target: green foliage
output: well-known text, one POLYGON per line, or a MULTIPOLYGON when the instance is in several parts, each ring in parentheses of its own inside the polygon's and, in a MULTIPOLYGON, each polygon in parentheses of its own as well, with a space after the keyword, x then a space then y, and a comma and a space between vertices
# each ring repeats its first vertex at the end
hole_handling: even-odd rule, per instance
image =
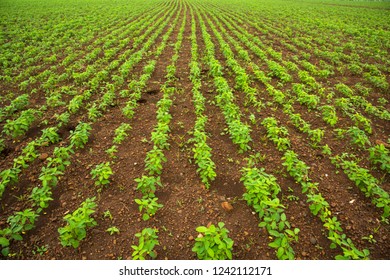
MULTIPOLYGON (((30 197, 33 202, 33 206, 38 207, 41 209, 44 209, 48 207, 49 206, 49 202, 53 200, 52 196, 52 192, 49 186, 47 184, 46 186, 38 187, 34 187, 31 193, 30 197)), ((39 212, 40 212, 40 210, 36 211, 39 212)))
POLYGON ((153 149, 148 152, 145 159, 145 170, 149 172, 149 175, 156 175, 154 174, 160 175, 162 171, 163 167, 162 164, 168 160, 165 158, 163 150, 160 149, 156 146, 154 146, 153 149))
POLYGON ((145 196, 154 197, 154 193, 156 190, 158 186, 162 187, 161 180, 160 182, 160 177, 151 176, 147 176, 143 175, 141 178, 137 178, 136 177, 135 182, 139 183, 137 185, 137 190, 140 190, 143 195, 145 196))
POLYGON ((386 76, 384 75, 373 75, 370 73, 364 73, 364 78, 377 88, 381 89, 386 90, 389 88, 389 84, 386 79, 386 76))
POLYGON ((388 149, 383 145, 385 144, 378 144, 374 146, 369 148, 368 150, 370 154, 369 159, 375 164, 379 164, 381 169, 387 172, 388 173, 390 173, 390 153, 388 149))
POLYGON ((106 152, 111 158, 115 159, 116 157, 116 155, 114 155, 118 152, 117 148, 119 148, 115 145, 112 145, 108 150, 107 148, 106 152))
POLYGON ((233 143, 238 145, 239 147, 239 153, 242 153, 246 151, 250 150, 249 142, 253 141, 252 140, 250 136, 250 132, 251 130, 249 126, 240 122, 239 120, 233 120, 229 125, 229 132, 231 136, 233 143))
POLYGON ((88 110, 88 117, 90 121, 95 122, 98 118, 102 116, 102 114, 96 104, 93 104, 88 110))
POLYGON ((40 112, 36 110, 32 109, 29 109, 24 111, 20 114, 19 118, 12 120, 7 119, 5 124, 4 127, 4 131, 7 135, 11 135, 14 139, 25 134, 36 119, 36 115, 40 115, 40 112))
POLYGON ((277 77, 284 83, 290 82, 292 79, 292 78, 287 72, 284 68, 283 66, 274 61, 268 60, 267 63, 268 67, 271 71, 269 74, 269 76, 273 77, 273 76, 277 77))
POLYGON ((309 94, 305 91, 305 89, 304 85, 300 84, 294 84, 293 86, 293 90, 297 95, 297 101, 301 104, 305 105, 310 109, 315 109, 317 106, 320 100, 320 99, 317 95, 309 94))
POLYGON ((336 111, 334 107, 329 105, 325 105, 319 108, 322 112, 323 120, 330 125, 333 126, 338 122, 338 118, 336 114, 336 111))
MULTIPOLYGON (((16 214, 9 217, 8 217, 7 221, 13 234, 20 234, 33 228, 38 215, 37 213, 30 209, 26 209, 26 210, 14 213, 16 214)), ((16 239, 15 237, 12 238, 16 239)))
POLYGON ((24 209, 26 210, 17 212, 13 215, 9 216, 7 220, 9 226, 0 231, 0 244, 2 248, 2 252, 3 256, 8 256, 9 252, 9 246, 11 241, 14 240, 19 241, 23 240, 22 234, 26 231, 31 230, 34 226, 35 222, 38 217, 37 213, 31 209, 24 209))
POLYGON ((194 135, 196 139, 199 137, 204 137, 204 140, 195 140, 198 142, 195 144, 193 149, 195 162, 196 162, 198 166, 197 171, 200 174, 201 180, 205 185, 206 188, 209 188, 211 180, 212 182, 216 176, 215 168, 216 169, 215 163, 211 159, 211 148, 207 144, 205 139, 206 137, 204 133, 199 133, 199 134, 195 131, 194 135))
POLYGON ((327 145, 329 144, 327 144, 323 146, 322 149, 322 154, 330 156, 332 153, 332 152, 329 146, 327 145))
POLYGON ((314 89, 316 89, 318 86, 316 80, 306 71, 299 71, 298 74, 300 80, 308 86, 314 89))
POLYGON ((0 176, 1 180, 0 185, 0 196, 1 198, 3 193, 5 189, 5 188, 8 184, 12 184, 17 182, 18 180, 18 175, 21 171, 21 169, 17 167, 12 167, 14 168, 6 169, 0 172, 0 176))
POLYGON ((131 129, 131 127, 130 125, 126 123, 122 123, 115 131, 115 136, 113 140, 113 143, 116 144, 121 144, 124 140, 126 136, 128 136, 127 132, 131 129))
POLYGON ((42 167, 42 169, 39 178, 43 187, 50 187, 48 188, 54 187, 57 185, 59 176, 63 175, 63 171, 59 170, 61 169, 57 167, 52 167, 46 166, 48 167, 42 167))
POLYGON ((267 137, 273 141, 277 146, 278 151, 285 151, 292 145, 287 137, 284 137, 289 135, 288 130, 284 127, 283 126, 279 127, 276 119, 272 117, 267 117, 262 121, 262 125, 266 127, 267 133, 267 137))
POLYGON ((353 90, 346 85, 342 83, 337 83, 339 84, 335 84, 337 85, 335 86, 337 90, 347 97, 352 97, 354 94, 353 90))
MULTIPOLYGON (((310 168, 302 161, 298 159, 297 154, 294 152, 289 150, 285 152, 284 157, 282 158, 284 161, 281 165, 285 166, 290 175, 299 183, 306 183, 310 181, 309 178, 308 173, 310 168)), ((308 189, 307 187, 312 185, 310 185, 304 184, 303 192, 305 193, 308 189)))
POLYGON ((275 248, 277 257, 279 259, 294 259, 295 254, 290 244, 293 241, 298 241, 298 234, 300 230, 298 228, 290 229, 291 227, 284 212, 284 207, 280 202, 277 196, 281 190, 274 176, 267 174, 264 169, 260 169, 253 167, 253 161, 250 159, 247 167, 242 169, 243 176, 241 178, 246 188, 243 198, 247 201, 248 205, 252 206, 258 214, 261 221, 258 227, 266 227, 271 239, 275 239, 269 245, 270 247, 275 248))
POLYGON ((95 212, 95 208, 97 207, 96 203, 94 202, 96 198, 92 197, 93 198, 88 198, 81 204, 79 208, 72 213, 65 216, 64 219, 67 223, 66 226, 59 228, 58 231, 60 235, 59 238, 62 246, 71 246, 74 248, 78 248, 81 240, 85 238, 87 233, 87 229, 97 225, 97 223, 91 215, 95 212))
POLYGON ((191 54, 192 54, 190 66, 190 78, 193 85, 192 91, 193 93, 193 100, 195 108, 195 113, 197 117, 193 134, 193 138, 189 141, 194 143, 194 147, 192 148, 194 160, 198 166, 197 171, 199 174, 202 182, 206 188, 210 188, 210 182, 214 180, 216 176, 215 168, 216 169, 215 163, 211 160, 212 150, 207 143, 207 136, 205 130, 205 126, 207 122, 207 117, 203 115, 205 108, 205 98, 200 91, 201 85, 201 78, 200 80, 201 71, 197 61, 198 55, 197 51, 198 47, 196 37, 196 27, 193 21, 191 29, 191 54))
POLYGON ((198 259, 205 260, 221 260, 232 259, 232 252, 234 241, 228 237, 229 231, 223 226, 226 225, 222 222, 219 222, 217 227, 212 224, 208 227, 202 226, 196 228, 196 230, 199 234, 195 241, 192 251, 197 253, 198 259))
POLYGON ((383 208, 383 212, 382 217, 383 221, 387 221, 390 214, 390 198, 388 193, 379 186, 378 181, 374 176, 370 174, 369 170, 359 166, 354 160, 348 160, 349 155, 345 153, 331 158, 333 163, 338 167, 342 168, 346 174, 366 196, 372 198, 372 203, 379 208, 383 208))
POLYGON ((56 119, 60 124, 59 126, 68 124, 69 123, 70 115, 68 112, 65 112, 61 114, 60 115, 56 114, 56 119))
POLYGON ((42 130, 42 135, 40 139, 41 142, 44 143, 46 143, 45 142, 54 144, 59 142, 61 139, 58 133, 58 128, 56 127, 51 127, 42 130))
POLYGON ((78 95, 74 97, 73 98, 70 102, 69 101, 68 108, 69 112, 73 114, 74 114, 79 111, 83 104, 84 96, 82 95, 78 95))
POLYGON ((145 260, 146 256, 148 256, 153 259, 157 258, 157 254, 154 250, 154 246, 159 245, 158 236, 157 237, 158 230, 156 229, 149 228, 145 228, 140 232, 135 234, 135 235, 138 239, 138 245, 133 245, 131 246, 133 250, 134 250, 132 254, 133 260, 145 260))
POLYGON ((64 172, 66 167, 70 165, 71 163, 69 160, 71 156, 72 153, 74 153, 71 147, 55 147, 53 153, 53 158, 50 157, 46 159, 48 163, 47 166, 49 168, 56 168, 59 172, 64 172))
POLYGON ((354 113, 356 114, 351 115, 351 119, 354 121, 356 126, 361 128, 366 132, 370 134, 372 133, 372 129, 370 120, 369 120, 363 116, 359 113, 354 113))
POLYGON ((116 234, 114 233, 119 234, 120 232, 120 231, 117 227, 113 226, 111 227, 110 227, 105 231, 107 232, 111 235, 116 234))
POLYGON ((358 127, 352 126, 354 127, 350 127, 347 131, 348 134, 351 138, 351 143, 363 148, 368 144, 370 144, 369 138, 367 136, 364 131, 358 128, 358 127))
POLYGON ((139 206, 139 210, 141 213, 144 212, 142 217, 144 221, 146 221, 150 219, 150 217, 154 216, 158 210, 159 209, 163 207, 163 205, 158 203, 157 204, 158 198, 156 197, 151 197, 145 196, 141 199, 135 199, 135 201, 139 206))
POLYGON ((22 94, 11 101, 10 105, 0 109, 0 121, 4 121, 3 120, 5 117, 13 115, 16 112, 24 110, 29 104, 29 98, 28 94, 22 94))
POLYGON ((39 247, 39 246, 36 245, 34 250, 32 250, 32 252, 34 255, 38 254, 42 256, 43 255, 48 251, 48 245, 44 245, 39 247))
POLYGON ((310 138, 310 139, 315 145, 320 143, 325 133, 325 131, 321 129, 317 128, 318 129, 310 130, 309 129, 308 134, 310 138))
POLYGON ((89 131, 92 130, 92 127, 87 123, 80 122, 77 126, 75 130, 70 132, 70 140, 71 146, 75 146, 77 148, 83 148, 88 141, 89 135, 90 134, 89 131))
POLYGON ((1 153, 5 150, 6 146, 4 139, 0 139, 0 153, 1 153))
POLYGON ((113 172, 110 166, 110 162, 107 162, 103 163, 96 165, 94 169, 91 170, 92 179, 95 179, 95 185, 98 186, 105 186, 109 184, 111 175, 113 175, 113 172))

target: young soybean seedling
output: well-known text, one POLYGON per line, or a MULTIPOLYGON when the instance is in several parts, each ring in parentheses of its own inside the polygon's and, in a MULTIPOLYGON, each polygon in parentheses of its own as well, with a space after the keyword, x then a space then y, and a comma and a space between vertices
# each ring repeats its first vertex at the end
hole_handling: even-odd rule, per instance
POLYGON ((133 260, 145 260, 147 254, 150 258, 154 259, 157 257, 157 253, 155 252, 154 247, 159 244, 158 237, 157 233, 159 233, 157 229, 148 228, 144 228, 142 231, 134 235, 139 239, 139 244, 137 245, 133 245, 131 246, 133 250, 134 250, 132 254, 133 260))
POLYGON ((119 235, 120 231, 117 227, 113 226, 111 227, 109 227, 106 231, 111 235, 116 234, 114 233, 118 233, 119 235))
POLYGON ((98 186, 104 186, 109 184, 110 182, 110 178, 113 173, 110 167, 110 163, 108 162, 104 163, 102 163, 98 165, 91 171, 92 178, 95 179, 95 185, 98 186))
POLYGON ((198 258, 202 260, 221 260, 232 259, 233 240, 228 237, 229 231, 225 228, 223 222, 219 222, 217 227, 212 224, 208 227, 201 226, 197 227, 196 231, 200 233, 196 239, 195 238, 196 243, 192 249, 192 251, 197 253, 198 258))
POLYGON ((158 203, 157 200, 159 199, 156 197, 151 197, 145 196, 141 199, 135 199, 135 201, 139 206, 139 210, 140 212, 144 212, 142 217, 144 221, 146 221, 150 219, 150 217, 154 216, 158 210, 159 209, 163 207, 163 205, 158 203))
POLYGON ((118 157, 115 154, 118 152, 117 147, 118 146, 114 145, 112 146, 108 149, 107 148, 106 152, 110 157, 114 159, 118 157))
POLYGON ((88 198, 80 205, 73 213, 65 215, 64 220, 68 223, 63 227, 58 228, 59 238, 62 246, 71 246, 74 248, 78 248, 81 240, 85 238, 87 233, 87 229, 97 225, 97 223, 91 215, 96 211, 97 204, 95 202, 96 197, 88 198))
POLYGON ((113 218, 113 217, 110 211, 108 210, 107 210, 103 213, 103 217, 105 218, 109 218, 111 221, 113 218))

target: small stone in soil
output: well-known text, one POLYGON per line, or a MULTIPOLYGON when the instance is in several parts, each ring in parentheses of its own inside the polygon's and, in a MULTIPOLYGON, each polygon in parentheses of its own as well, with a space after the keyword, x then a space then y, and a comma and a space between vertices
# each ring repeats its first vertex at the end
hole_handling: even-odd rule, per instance
POLYGON ((46 153, 42 153, 39 157, 39 159, 43 161, 47 159, 49 155, 46 153))
POLYGON ((314 245, 318 242, 317 241, 314 237, 310 237, 310 243, 311 241, 312 245, 314 245))
POLYGON ((191 234, 191 236, 189 236, 188 240, 190 241, 194 240, 194 238, 191 234))
POLYGON ((226 202, 222 202, 221 204, 222 208, 226 211, 230 211, 233 210, 233 206, 228 202, 224 201, 226 202))

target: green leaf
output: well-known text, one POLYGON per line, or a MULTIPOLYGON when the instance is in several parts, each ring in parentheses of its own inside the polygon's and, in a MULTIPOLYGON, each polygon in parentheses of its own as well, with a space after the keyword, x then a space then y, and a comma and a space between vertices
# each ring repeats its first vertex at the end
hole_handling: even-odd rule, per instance
POLYGON ((0 238, 0 244, 2 247, 6 247, 9 246, 9 240, 7 238, 1 237, 0 238))
POLYGON ((3 248, 2 251, 1 250, 3 256, 8 256, 9 252, 9 247, 5 247, 7 248, 3 248))
POLYGON ((219 228, 223 228, 225 224, 223 222, 219 222, 218 224, 219 228))
POLYGON ((200 233, 204 233, 209 230, 207 229, 209 228, 207 228, 203 226, 199 226, 201 227, 197 227, 196 230, 196 231, 200 233))
POLYGON ((152 251, 150 251, 149 256, 153 259, 155 259, 157 256, 156 252, 152 251))
POLYGON ((214 254, 215 255, 213 250, 211 248, 207 248, 207 252, 209 255, 210 256, 213 258, 214 258, 214 254))
POLYGON ((268 224, 265 222, 260 222, 258 226, 260 227, 264 227, 268 224))
POLYGON ((350 258, 340 255, 338 255, 334 258, 337 260, 349 260, 350 258))
POLYGON ((272 242, 268 244, 271 248, 279 248, 280 244, 276 241, 272 242))
POLYGON ((23 239, 22 235, 18 234, 12 234, 12 238, 17 241, 19 241, 23 240, 23 239))
POLYGON ((286 247, 288 243, 288 238, 287 240, 286 236, 283 236, 281 240, 281 245, 282 247, 286 247))
POLYGON ((279 247, 277 251, 277 256, 280 260, 281 259, 285 251, 283 247, 279 247))
POLYGON ((144 221, 146 221, 150 219, 150 218, 149 214, 145 213, 144 213, 142 217, 144 221))

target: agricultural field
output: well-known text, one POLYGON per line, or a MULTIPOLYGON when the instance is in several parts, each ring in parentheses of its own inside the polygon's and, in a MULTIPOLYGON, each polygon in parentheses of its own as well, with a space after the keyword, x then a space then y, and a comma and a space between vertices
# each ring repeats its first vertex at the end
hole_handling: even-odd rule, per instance
POLYGON ((303 1, 269 0, 2 0, 0 4, 0 247, 2 259, 365 259, 390 259, 390 254, 390 151, 390 54, 390 2, 309 0, 303 1))

